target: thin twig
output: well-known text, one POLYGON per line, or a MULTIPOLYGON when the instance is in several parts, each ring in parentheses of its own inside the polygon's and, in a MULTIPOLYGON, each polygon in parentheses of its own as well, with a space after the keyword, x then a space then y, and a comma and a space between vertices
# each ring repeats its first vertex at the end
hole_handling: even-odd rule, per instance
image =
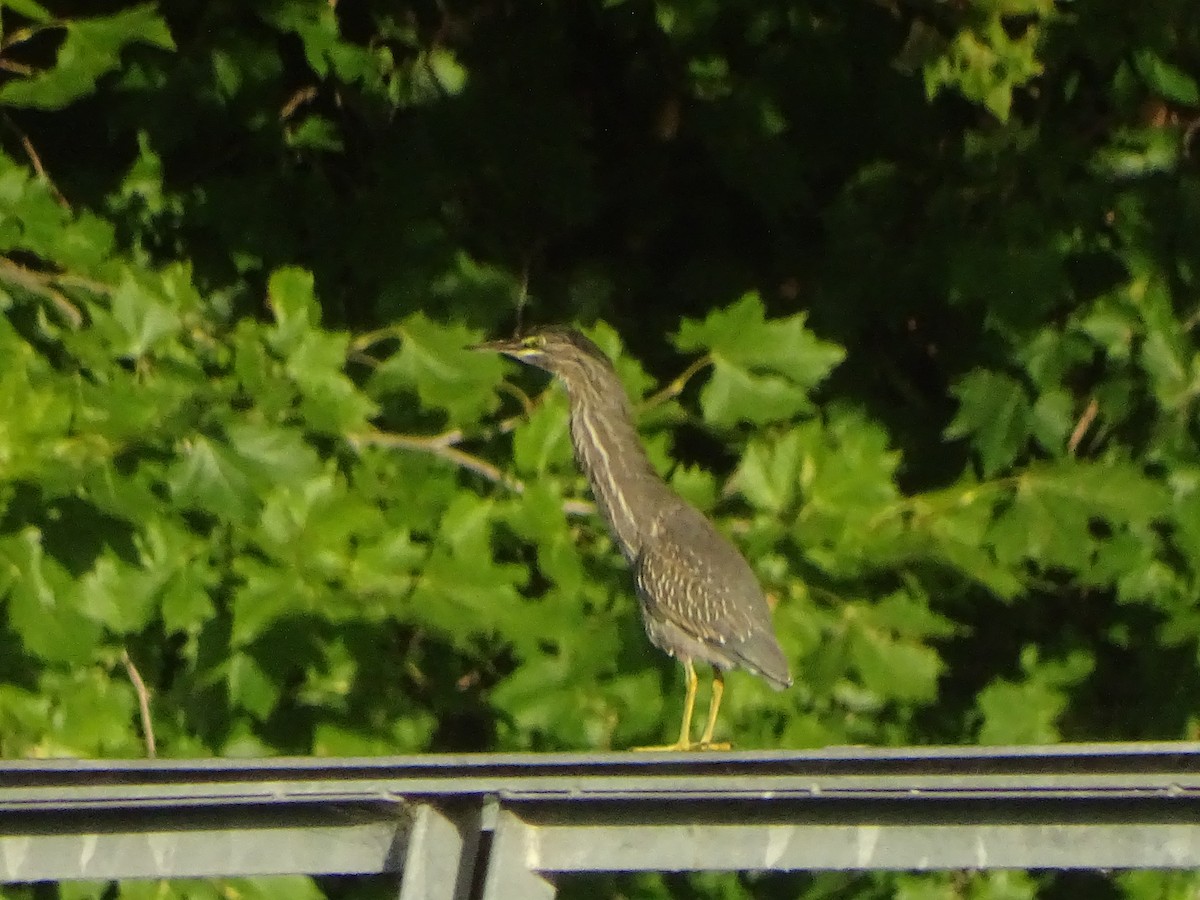
POLYGON ((50 300, 62 316, 73 329, 81 327, 84 317, 78 307, 62 293, 52 286, 55 277, 29 269, 16 263, 9 258, 0 256, 0 281, 21 288, 50 300))
POLYGON ((45 182, 58 204, 66 210, 70 210, 71 206, 48 173, 43 164, 40 157, 28 136, 15 122, 9 115, 5 114, 3 118, 6 125, 15 132, 36 174, 45 182))
POLYGON ((12 47, 29 40, 46 30, 64 27, 64 23, 51 21, 49 22, 32 24, 21 28, 14 29, 0 41, 0 51, 6 51, 12 47))
POLYGON ((1093 397, 1080 417, 1067 443, 1067 450, 1070 455, 1074 456, 1079 444, 1093 423, 1098 413, 1098 401, 1093 397))
POLYGON ((12 60, 0 59, 0 70, 10 72, 23 77, 30 77, 37 71, 32 67, 12 60))
POLYGON ((379 446, 413 450, 429 453, 451 462, 460 467, 479 475, 492 482, 503 485, 518 493, 523 491, 523 485, 490 463, 443 441, 440 436, 417 436, 378 431, 350 433, 347 437, 353 446, 379 446))
POLYGON ((567 499, 563 501, 562 507, 565 514, 583 517, 593 516, 598 512, 595 503, 591 501, 578 499, 567 499))
POLYGON ((521 404, 523 412, 521 416, 511 417, 501 421, 499 429, 501 433, 507 433, 515 428, 523 418, 527 418, 534 412, 539 401, 535 402, 521 389, 507 382, 502 382, 498 389, 514 397, 521 404))
POLYGON ((658 391, 643 400, 640 405, 640 409, 650 409, 679 396, 693 377, 705 368, 713 364, 714 360, 709 353, 695 360, 678 376, 658 391))
MULTIPOLYGON (((467 436, 459 429, 452 429, 437 435, 408 435, 375 430, 348 434, 347 439, 353 447, 378 446, 429 453, 519 494, 524 493, 525 485, 521 480, 507 474, 494 465, 457 447, 467 436)), ((677 377, 642 402, 641 409, 652 408, 678 396, 694 376, 715 361, 710 354, 696 359, 677 377)), ((522 414, 502 419, 495 428, 496 433, 509 433, 530 415, 539 403, 517 388, 505 382, 500 387, 522 402, 522 414)), ((371 344, 401 335, 400 326, 393 325, 371 331, 357 337, 351 344, 352 350, 360 352, 371 344)), ((596 506, 592 501, 567 499, 563 503, 563 511, 569 515, 589 516, 595 514, 596 506)))
POLYGON ((451 447, 460 444, 466 437, 461 429, 451 429, 436 435, 429 436, 427 439, 431 445, 442 447, 451 447))
POLYGON ((94 279, 68 272, 58 274, 48 274, 46 278, 61 286, 71 286, 81 288, 96 294, 106 296, 110 295, 115 291, 115 286, 94 279))
POLYGON ((149 692, 138 670, 126 649, 122 649, 121 660, 138 696, 139 709, 147 756, 152 759, 156 757, 156 742, 149 704, 149 692))
MULTIPOLYGON (((481 476, 519 495, 524 493, 526 487, 523 481, 507 474, 486 461, 453 445, 463 437, 460 432, 453 430, 439 435, 419 436, 377 431, 350 433, 346 439, 357 448, 363 446, 378 446, 416 451, 431 454, 481 476)), ((567 515, 590 516, 596 513, 595 504, 591 501, 575 499, 565 499, 561 507, 567 515)))
POLYGON ((317 95, 317 88, 311 85, 302 88, 293 93, 281 109, 279 116, 281 121, 287 121, 295 112, 300 106, 314 99, 317 95))
POLYGON ((394 324, 366 332, 354 338, 350 344, 350 350, 360 353, 373 344, 384 340, 401 338, 403 334, 402 326, 394 324))

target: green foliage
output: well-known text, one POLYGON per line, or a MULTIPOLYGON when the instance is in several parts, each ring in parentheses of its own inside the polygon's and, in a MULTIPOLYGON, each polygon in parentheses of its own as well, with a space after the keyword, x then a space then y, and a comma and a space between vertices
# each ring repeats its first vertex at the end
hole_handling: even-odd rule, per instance
POLYGON ((1003 745, 1053 743, 1062 739, 1057 724, 1068 704, 1067 689, 1076 685, 1092 672, 1092 656, 1084 650, 1073 651, 1061 662, 1041 662, 1035 647, 1029 646, 1022 651, 1020 663, 1024 680, 1016 683, 1003 679, 995 679, 978 694, 978 706, 982 720, 978 736, 979 743, 1003 745))
POLYGON ((0 86, 0 103, 13 106, 58 110, 95 91, 98 79, 120 67, 122 49, 133 42, 144 43, 166 50, 175 49, 168 27, 152 4, 134 6, 110 15, 83 19, 56 20, 41 4, 26 1, 5 4, 19 14, 32 19, 34 25, 18 33, 18 43, 30 41, 44 31, 61 30, 64 34, 54 65, 0 86))
MULTIPOLYGON (((720 727, 742 747, 1194 737, 1200 681, 1200 452, 1197 447, 1200 184, 1196 168, 1197 36, 1182 0, 1147 6, 980 0, 959 4, 612 2, 567 6, 339 4, 132 4, 74 16, 30 0, 3 0, 0 224, 0 756, 140 756, 147 743, 132 671, 145 680, 153 730, 161 755, 372 754, 453 750, 620 748, 673 735, 683 689, 678 667, 646 643, 628 570, 597 517, 571 452, 565 395, 542 375, 465 346, 525 320, 577 322, 616 362, 654 466, 739 544, 768 592, 797 686, 778 694, 749 675, 732 674, 720 727)), ((808 879, 800 896, 1024 898, 1056 887, 1056 875, 987 874, 808 879)), ((317 896, 312 881, 64 886, 62 896, 317 896)), ((688 882, 688 896, 797 896, 783 883, 709 876, 688 882)), ((1133 900, 1193 892, 1189 879, 1141 873, 1112 880, 1133 900)), ((637 879, 636 896, 681 894, 680 880, 637 879)))
POLYGON ((765 321, 761 298, 749 293, 727 310, 714 311, 702 322, 684 321, 675 342, 680 350, 687 352, 708 351, 712 364, 712 373, 701 393, 700 403, 705 422, 715 426, 731 426, 740 421, 761 424, 788 419, 811 409, 807 395, 845 355, 841 348, 819 340, 804 328, 804 314, 799 314, 774 322, 765 321))

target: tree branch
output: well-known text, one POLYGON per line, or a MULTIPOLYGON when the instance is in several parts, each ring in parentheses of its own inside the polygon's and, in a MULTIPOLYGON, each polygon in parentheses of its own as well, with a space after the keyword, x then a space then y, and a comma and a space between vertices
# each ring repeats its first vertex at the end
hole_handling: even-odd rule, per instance
POLYGON ((141 723, 148 758, 156 758, 156 742, 149 704, 149 692, 137 668, 133 662, 127 650, 122 648, 121 660, 134 687, 138 698, 141 723))
MULTIPOLYGON (((457 429, 436 435, 420 436, 378 431, 348 433, 346 438, 356 449, 365 446, 377 446, 415 451, 433 455, 474 473, 519 495, 525 492, 525 483, 479 457, 462 450, 454 445, 466 437, 457 429)), ((589 516, 596 512, 595 504, 588 500, 566 499, 561 506, 567 515, 589 516)))
POLYGON ((475 473, 494 483, 500 484, 519 493, 523 490, 523 485, 487 461, 456 448, 453 431, 444 435, 424 436, 409 435, 379 431, 350 433, 347 437, 354 447, 375 446, 413 450, 430 454, 451 462, 459 467, 475 473))
MULTIPOLYGON (((414 451, 433 455, 519 494, 525 491, 524 482, 506 473, 491 463, 457 447, 467 437, 461 429, 453 429, 434 435, 411 435, 375 430, 346 434, 347 441, 357 449, 366 446, 377 446, 414 451)), ((643 400, 639 409, 649 409, 678 397, 694 376, 713 363, 712 355, 707 354, 695 360, 679 375, 661 389, 643 400)), ((536 408, 540 400, 532 400, 521 390, 504 382, 501 387, 521 402, 522 413, 498 421, 493 433, 510 433, 536 408)), ((351 344, 352 352, 360 353, 374 343, 401 336, 400 327, 393 325, 368 332, 354 339, 351 344)), ((566 499, 563 503, 563 511, 569 515, 590 516, 597 511, 592 501, 566 499)))
POLYGON ((27 135, 8 114, 4 114, 3 119, 5 123, 17 136, 35 172, 47 185, 59 206, 67 210, 71 209, 70 204, 47 172, 36 149, 27 135))
POLYGON ((1067 449, 1070 455, 1074 456, 1081 441, 1093 423, 1098 413, 1098 401, 1093 397, 1088 404, 1072 432, 1067 443, 1067 449))
POLYGON ((52 286, 57 277, 36 271, 20 265, 6 257, 0 256, 0 282, 17 287, 50 300, 72 329, 77 329, 82 326, 84 317, 79 308, 61 292, 52 286))
POLYGON ((695 360, 679 375, 658 391, 643 400, 638 408, 643 410, 650 409, 676 398, 681 394, 693 377, 704 369, 713 364, 714 360, 710 353, 695 360))

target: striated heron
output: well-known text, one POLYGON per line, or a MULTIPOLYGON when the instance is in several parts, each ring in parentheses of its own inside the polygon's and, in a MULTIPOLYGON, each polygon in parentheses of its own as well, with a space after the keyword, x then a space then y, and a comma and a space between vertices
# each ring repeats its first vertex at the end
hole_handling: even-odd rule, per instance
POLYGON ((516 338, 483 342, 472 349, 498 351, 519 361, 549 371, 566 386, 570 409, 570 432, 576 456, 619 549, 633 569, 646 631, 651 642, 681 662, 686 675, 686 694, 680 735, 675 744, 638 749, 657 750, 717 749, 729 747, 712 739, 724 687, 724 670, 739 666, 766 679, 777 690, 793 684, 788 665, 773 632, 768 605, 754 574, 741 554, 701 513, 676 494, 654 471, 635 431, 631 406, 610 360, 592 341, 572 330, 548 326, 516 338), (698 681, 693 661, 709 662, 714 670, 713 688, 705 727, 699 742, 691 740, 691 726, 698 681))

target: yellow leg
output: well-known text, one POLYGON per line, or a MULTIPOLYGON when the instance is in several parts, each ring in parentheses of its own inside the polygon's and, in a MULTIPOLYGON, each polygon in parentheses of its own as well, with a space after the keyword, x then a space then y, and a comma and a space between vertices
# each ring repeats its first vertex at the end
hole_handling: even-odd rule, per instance
POLYGON ((690 739, 691 727, 698 684, 698 679, 691 659, 685 659, 683 664, 685 668, 686 692, 683 717, 677 745, 679 749, 688 749, 691 743, 690 739))
POLYGON ((687 690, 685 700, 683 718, 678 739, 675 744, 632 748, 637 751, 675 751, 698 750, 719 750, 730 749, 729 742, 712 742, 712 736, 724 689, 723 671, 714 668, 713 690, 703 736, 699 742, 693 742, 690 737, 698 680, 692 661, 686 658, 681 661, 684 667, 687 690))
POLYGON ((731 745, 727 742, 713 742, 712 738, 724 690, 724 675, 721 669, 714 667, 713 676, 712 693, 705 728, 699 744, 699 749, 730 749, 731 745))

